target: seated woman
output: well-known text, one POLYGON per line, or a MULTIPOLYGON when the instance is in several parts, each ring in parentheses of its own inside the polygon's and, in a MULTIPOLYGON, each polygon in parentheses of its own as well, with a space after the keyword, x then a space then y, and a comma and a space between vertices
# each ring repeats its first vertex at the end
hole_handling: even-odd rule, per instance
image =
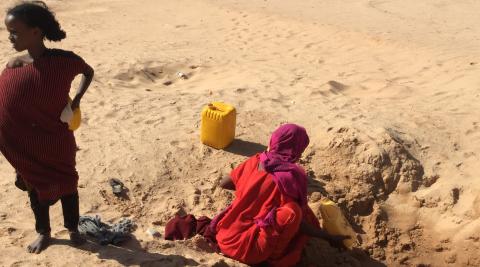
POLYGON ((285 124, 277 129, 272 135, 268 151, 250 158, 232 171, 230 177, 224 178, 219 186, 226 189, 235 190, 235 199, 228 208, 212 220, 207 232, 212 233, 222 253, 231 258, 250 265, 264 263, 270 266, 293 266, 300 260, 301 254, 309 236, 326 239, 330 244, 339 248, 343 247, 343 240, 349 237, 343 236, 332 236, 321 229, 317 219, 307 204, 307 178, 303 169, 296 164, 309 143, 309 138, 304 128, 294 124, 285 124))

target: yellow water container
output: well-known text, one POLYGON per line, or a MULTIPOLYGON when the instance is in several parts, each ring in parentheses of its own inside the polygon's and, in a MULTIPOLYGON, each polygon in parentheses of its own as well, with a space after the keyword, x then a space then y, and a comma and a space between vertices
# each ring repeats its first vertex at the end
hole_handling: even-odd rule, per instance
MULTIPOLYGON (((80 126, 81 122, 81 113, 80 108, 76 108, 78 109, 73 110, 73 116, 69 122, 68 121, 69 129, 69 130, 73 131, 77 130, 80 126)), ((72 99, 69 99, 69 104, 73 103, 72 102, 72 99)))
POLYGON ((322 226, 329 234, 334 235, 347 235, 352 238, 344 240, 344 245, 351 250, 356 240, 356 234, 342 212, 342 210, 332 201, 328 199, 322 199, 320 203, 320 211, 323 221, 322 226))
POLYGON ((217 102, 212 102, 212 103, 204 107, 201 116, 201 142, 206 145, 210 146, 217 149, 222 149, 231 144, 235 137, 236 115, 236 111, 234 107, 228 104, 217 102))
POLYGON ((81 122, 81 113, 80 108, 76 108, 78 109, 73 110, 73 116, 71 120, 70 120, 68 124, 69 124, 69 130, 73 131, 77 130, 80 126, 81 122))

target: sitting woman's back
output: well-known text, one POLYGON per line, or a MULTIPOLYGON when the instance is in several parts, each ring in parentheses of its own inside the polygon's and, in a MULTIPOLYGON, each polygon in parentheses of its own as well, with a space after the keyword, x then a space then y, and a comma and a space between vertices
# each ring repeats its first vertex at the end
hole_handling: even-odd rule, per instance
POLYGON ((289 198, 282 195, 278 187, 273 181, 271 174, 259 169, 259 156, 257 155, 244 162, 232 172, 231 177, 236 189, 236 197, 229 209, 217 225, 217 233, 216 238, 221 251, 225 254, 240 261, 253 264, 267 260, 271 254, 278 250, 284 250, 285 244, 279 243, 282 234, 285 230, 283 226, 287 223, 283 217, 289 217, 302 218, 302 212, 299 206, 289 198), (278 227, 260 227, 259 223, 273 208, 277 208, 276 218, 278 227), (289 208, 284 212, 286 216, 278 216, 279 211, 289 208))
POLYGON ((174 240, 189 238, 196 234, 200 234, 216 245, 223 254, 231 258, 250 265, 266 263, 270 266, 278 267, 283 266, 294 266, 298 263, 309 236, 325 239, 338 248, 346 236, 331 236, 320 228, 318 220, 307 204, 307 177, 304 170, 297 163, 309 142, 308 136, 304 128, 293 124, 284 124, 273 133, 270 143, 269 150, 250 158, 233 170, 230 177, 224 177, 219 187, 235 191, 235 198, 231 205, 211 220, 203 216, 196 220, 193 215, 183 216, 177 216, 168 222, 165 231, 165 239, 174 240))
POLYGON ((270 144, 271 151, 254 156, 249 159, 232 171, 230 179, 235 188, 235 199, 232 204, 222 215, 216 226, 216 238, 219 248, 225 255, 248 264, 256 264, 266 261, 273 266, 291 266, 298 262, 307 237, 299 232, 301 220, 310 221, 313 225, 318 226, 318 221, 306 204, 306 177, 302 169, 294 163, 298 159, 308 143, 308 138, 304 129, 295 125, 284 125, 274 135, 270 144), (291 154, 290 162, 281 159, 276 152, 297 145, 299 148, 291 154))

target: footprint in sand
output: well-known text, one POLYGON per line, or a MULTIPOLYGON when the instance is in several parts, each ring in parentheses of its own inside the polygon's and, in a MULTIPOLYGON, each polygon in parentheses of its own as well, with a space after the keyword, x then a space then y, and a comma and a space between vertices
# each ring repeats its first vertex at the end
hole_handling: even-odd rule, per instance
POLYGON ((343 91, 348 88, 348 86, 336 81, 333 80, 326 82, 331 86, 330 90, 332 93, 337 94, 341 93, 343 91))
POLYGON ((154 120, 147 120, 144 122, 146 125, 150 125, 155 123, 156 122, 158 121, 154 120))
POLYGON ((473 122, 472 124, 472 128, 468 129, 465 133, 465 135, 470 135, 478 132, 479 128, 478 124, 477 122, 473 122))
POLYGON ((246 92, 248 90, 245 88, 239 88, 235 90, 235 92, 241 94, 246 92))
MULTIPOLYGON (((191 78, 195 73, 199 67, 195 65, 177 64, 168 64, 157 62, 142 62, 131 64, 127 68, 122 68, 113 76, 114 80, 118 81, 120 86, 135 88, 140 85, 161 83, 165 86, 169 86, 178 80, 186 80, 191 78)), ((121 64, 122 67, 127 64, 121 64)))
POLYGON ((135 67, 131 67, 126 70, 121 72, 114 76, 115 79, 122 81, 131 81, 135 80, 155 82, 155 80, 162 76, 163 72, 162 67, 142 67, 138 68, 134 66, 135 67))

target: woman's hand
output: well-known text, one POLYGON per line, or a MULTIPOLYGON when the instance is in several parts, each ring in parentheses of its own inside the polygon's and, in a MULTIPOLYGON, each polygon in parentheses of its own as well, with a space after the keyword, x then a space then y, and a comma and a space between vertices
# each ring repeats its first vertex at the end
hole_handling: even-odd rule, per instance
POLYGON ((327 236, 326 241, 329 242, 330 246, 334 247, 342 251, 347 249, 345 245, 344 244, 344 240, 352 238, 350 236, 344 235, 332 235, 328 237, 327 236))
POLYGON ((23 66, 23 62, 19 60, 17 59, 19 58, 13 58, 12 60, 11 58, 7 64, 7 68, 14 68, 21 67, 23 66))
POLYGON ((236 190, 235 185, 232 180, 230 176, 226 176, 220 181, 219 185, 221 188, 229 190, 236 190))
POLYGON ((29 55, 25 55, 16 57, 10 59, 8 63, 7 64, 7 68, 15 68, 22 67, 33 62, 33 61, 29 55))
POLYGON ((337 248, 341 250, 345 250, 346 248, 344 244, 343 243, 344 240, 352 238, 350 236, 342 235, 331 235, 323 229, 315 227, 308 223, 309 222, 302 221, 300 225, 300 230, 303 234, 314 237, 323 239, 327 241, 333 247, 337 248))

